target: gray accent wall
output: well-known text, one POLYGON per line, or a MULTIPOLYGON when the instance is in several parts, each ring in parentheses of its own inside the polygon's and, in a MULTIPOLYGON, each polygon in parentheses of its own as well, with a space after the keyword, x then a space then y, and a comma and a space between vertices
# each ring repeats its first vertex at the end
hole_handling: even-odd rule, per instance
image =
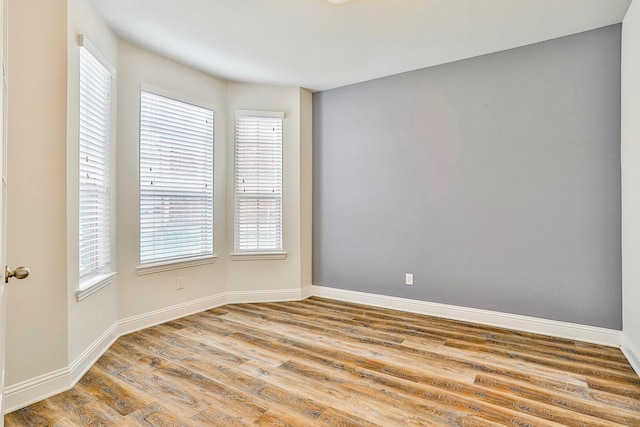
POLYGON ((615 25, 550 41, 318 93, 313 96, 314 197, 313 202, 313 281, 315 285, 463 306, 621 330, 620 48, 622 27, 615 25), (414 286, 404 285, 406 272, 414 274, 414 286))

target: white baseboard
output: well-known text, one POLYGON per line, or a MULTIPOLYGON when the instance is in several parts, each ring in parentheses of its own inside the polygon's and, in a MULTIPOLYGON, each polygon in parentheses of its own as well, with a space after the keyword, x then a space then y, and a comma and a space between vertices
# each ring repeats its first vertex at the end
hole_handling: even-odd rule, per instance
POLYGON ((310 296, 310 288, 302 290, 298 288, 267 291, 249 291, 224 293, 172 306, 123 319, 117 322, 110 327, 67 367, 15 384, 5 387, 5 400, 4 405, 5 413, 11 412, 70 389, 75 385, 90 368, 119 337, 136 331, 230 303, 239 303, 300 300, 310 296))
POLYGON ((78 382, 82 377, 109 348, 117 339, 119 336, 117 332, 117 324, 113 324, 92 344, 84 351, 70 364, 69 369, 73 385, 78 382))
POLYGON ((118 322, 118 335, 121 336, 143 329, 173 320, 203 311, 218 307, 227 303, 227 297, 225 293, 221 293, 216 295, 204 298, 183 303, 142 314, 133 316, 123 319, 118 322))
POLYGON ((483 324, 562 338, 594 343, 618 348, 621 344, 621 331, 519 315, 451 305, 359 292, 319 286, 313 286, 313 295, 321 297, 403 311, 483 324))
POLYGON ((301 300, 303 300, 312 296, 313 296, 313 286, 307 286, 301 289, 301 300))
POLYGON ((622 338, 622 346, 621 348, 625 356, 637 374, 640 376, 640 351, 628 338, 623 331, 622 338))
POLYGON ((114 324, 88 347, 67 367, 5 388, 5 413, 11 412, 72 388, 115 341, 118 337, 116 324, 114 324))
POLYGON ((294 301, 304 299, 302 290, 298 288, 296 289, 262 290, 227 292, 204 298, 164 308, 139 315, 133 316, 123 319, 118 322, 118 334, 120 336, 163 323, 193 314, 231 303, 248 303, 261 302, 294 301))
POLYGON ((67 367, 15 384, 5 387, 5 398, 4 407, 5 413, 8 413, 70 389, 71 377, 69 368, 67 367))
POLYGON ((296 301, 304 299, 309 296, 303 296, 306 294, 305 289, 298 288, 294 289, 266 290, 235 291, 227 292, 227 303, 231 304, 246 303, 273 302, 296 301))
MULTIPOLYGON (((246 303, 302 300, 311 296, 316 296, 416 313, 472 322, 611 346, 620 346, 622 342, 622 335, 620 331, 497 312, 366 293, 316 286, 309 286, 304 288, 257 291, 241 291, 227 292, 122 319, 108 329, 66 368, 65 368, 5 387, 5 413, 13 411, 72 388, 82 376, 111 345, 120 336, 182 317, 230 303, 246 303)), ((622 348, 635 370, 640 373, 640 354, 630 343, 622 348)))

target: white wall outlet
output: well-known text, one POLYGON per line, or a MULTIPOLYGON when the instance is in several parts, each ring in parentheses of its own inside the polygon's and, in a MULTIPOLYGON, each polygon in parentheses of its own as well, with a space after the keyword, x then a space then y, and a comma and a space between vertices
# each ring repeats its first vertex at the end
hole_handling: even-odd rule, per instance
POLYGON ((179 290, 184 289, 184 280, 182 276, 178 276, 176 282, 176 289, 179 290))
POLYGON ((408 285, 413 285, 414 283, 414 278, 412 273, 406 273, 405 276, 405 284, 408 285))

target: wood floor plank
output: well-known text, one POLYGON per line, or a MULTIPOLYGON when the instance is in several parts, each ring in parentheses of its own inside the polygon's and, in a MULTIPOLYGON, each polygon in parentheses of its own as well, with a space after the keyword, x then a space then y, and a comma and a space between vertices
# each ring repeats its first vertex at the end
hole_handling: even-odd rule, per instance
MULTIPOLYGON (((517 377, 522 377, 526 375, 521 372, 522 363, 515 361, 505 359, 501 360, 495 357, 480 355, 472 353, 470 358, 467 353, 461 352, 457 352, 467 357, 453 357, 453 352, 449 349, 444 350, 432 347, 419 349, 413 348, 408 348, 398 345, 396 340, 389 341, 367 338, 366 335, 348 332, 339 329, 339 332, 324 327, 319 330, 326 331, 324 335, 331 334, 341 337, 341 339, 346 340, 352 338, 357 341, 372 346, 377 346, 388 349, 393 348, 401 352, 410 352, 412 356, 417 358, 430 366, 438 366, 440 363, 448 369, 455 367, 462 369, 477 369, 479 365, 475 362, 478 357, 493 361, 493 363, 485 363, 481 365, 483 370, 507 373, 504 368, 504 364, 515 367, 507 374, 517 377)), ((304 329, 309 322, 305 320, 295 320, 295 325, 304 329)), ((269 318, 273 322, 279 322, 278 316, 281 314, 274 314, 269 318)), ((289 323, 283 322, 288 326, 295 327, 289 323)), ((539 369, 546 370, 545 366, 539 369)), ((585 381, 581 377, 580 381, 585 381)), ((553 372, 562 372, 556 370, 553 372)))
MULTIPOLYGON (((268 376, 270 382, 286 389, 294 389, 300 393, 317 396, 316 400, 324 406, 333 410, 331 418, 342 419, 341 423, 349 423, 348 419, 355 418, 372 425, 407 425, 407 413, 399 401, 393 402, 389 399, 372 399, 364 393, 345 386, 345 382, 340 382, 342 389, 335 387, 335 383, 327 380, 310 382, 307 376, 295 375, 300 373, 285 369, 272 368, 268 370, 248 362, 238 368, 241 372, 258 377, 268 376), (345 414, 351 414, 348 418, 345 414)), ((427 422, 416 415, 416 421, 427 422)), ((328 409, 326 409, 321 416, 325 414, 328 409)))
MULTIPOLYGON (((494 332, 488 335, 486 331, 482 334, 472 333, 476 328, 469 328, 466 324, 461 327, 459 321, 456 328, 443 328, 436 325, 423 323, 417 324, 406 319, 381 320, 365 316, 360 315, 350 318, 331 316, 322 316, 323 319, 330 321, 347 321, 352 330, 354 325, 388 333, 396 333, 404 336, 416 337, 424 339, 444 338, 449 346, 467 345, 477 351, 496 352, 502 351, 505 355, 507 351, 515 357, 519 348, 524 348, 527 356, 534 358, 539 355, 534 361, 544 361, 550 355, 560 363, 563 361, 587 364, 591 366, 598 364, 607 370, 619 370, 622 375, 630 375, 631 379, 636 375, 620 352, 619 357, 604 360, 600 357, 584 352, 578 352, 575 348, 569 345, 570 351, 566 351, 567 345, 565 344, 560 348, 556 346, 545 346, 548 338, 531 334, 526 335, 542 342, 534 348, 530 346, 524 347, 520 344, 522 340, 518 335, 511 332, 494 328, 494 332), (497 335, 495 331, 501 332, 497 335)), ((313 310, 296 309, 298 310, 288 310, 287 314, 291 313, 304 317, 312 316, 313 310)), ((264 309, 272 309, 269 319, 279 312, 277 303, 264 304, 264 309)))
POLYGON ((613 368, 592 365, 592 364, 568 361, 563 358, 548 356, 541 356, 535 351, 531 352, 497 348, 488 346, 484 344, 479 344, 450 340, 444 346, 456 347, 455 348, 501 356, 505 358, 528 362, 557 368, 588 377, 603 378, 612 381, 629 384, 640 387, 640 380, 633 370, 620 371, 613 368))
POLYGON ((145 406, 150 402, 149 397, 141 393, 136 389, 129 386, 125 383, 109 375, 110 374, 94 367, 84 375, 75 388, 79 392, 94 396, 95 400, 123 415, 127 415, 132 412, 145 406))
MULTIPOLYGON (((116 358, 121 358, 123 364, 128 364, 130 368, 122 370, 113 375, 117 378, 138 389, 138 394, 145 395, 150 395, 162 400, 163 406, 182 414, 182 417, 190 417, 208 407, 211 403, 209 396, 194 389, 192 384, 187 382, 181 383, 166 376, 161 376, 147 365, 140 362, 139 358, 128 353, 115 355, 116 358)), ((95 366, 98 370, 103 368, 99 359, 95 366)))
POLYGON ((158 427, 196 427, 200 425, 192 421, 176 415, 174 410, 166 408, 159 404, 154 404, 136 411, 129 415, 128 423, 131 425, 149 426, 158 427))
POLYGON ((498 339, 502 342, 524 342, 528 344, 535 343, 535 348, 548 348, 563 352, 586 355, 592 355, 601 360, 605 359, 627 363, 625 357, 618 348, 606 347, 593 344, 552 337, 526 332, 509 330, 504 328, 481 325, 460 321, 416 314, 375 307, 368 307, 364 311, 361 305, 345 302, 312 297, 302 302, 307 306, 325 309, 332 309, 346 312, 352 308, 353 315, 371 318, 377 321, 390 320, 404 324, 434 328, 445 332, 450 331, 462 334, 475 334, 481 337, 498 339))
POLYGON ((238 427, 253 426, 256 420, 246 419, 246 416, 242 415, 235 415, 233 411, 224 406, 221 407, 214 405, 193 416, 191 420, 200 425, 215 425, 233 427, 238 427))
MULTIPOLYGON (((482 364, 482 370, 511 376, 515 378, 524 378, 530 375, 529 370, 522 371, 521 367, 522 363, 513 362, 508 359, 496 362, 496 358, 482 355, 481 356, 470 354, 474 357, 457 357, 448 349, 441 351, 417 351, 413 349, 404 349, 396 344, 385 341, 375 341, 367 340, 366 343, 370 345, 377 345, 386 349, 395 348, 402 352, 411 352, 414 357, 419 356, 418 360, 423 360, 428 367, 436 367, 441 364, 450 368, 457 366, 461 368, 474 369, 478 366, 476 358, 481 357, 492 362, 482 364), (505 364, 512 367, 512 370, 505 369, 505 364)), ((235 330, 250 334, 252 332, 248 328, 238 325, 228 324, 229 332, 235 330)), ((549 369, 542 367, 537 367, 536 372, 545 372, 545 374, 558 376, 563 371, 549 369)), ((343 334, 343 339, 347 339, 352 336, 348 334, 343 334)), ((273 340, 278 338, 274 335, 267 335, 273 340)), ((355 337, 354 339, 361 342, 361 338, 355 337)), ((219 318, 224 319, 227 315, 219 318)), ((270 328, 271 333, 274 328, 270 328)), ((304 326, 304 323, 298 326, 304 326)), ((582 382, 586 384, 583 378, 582 382)))
POLYGON ((512 426, 640 426, 640 380, 619 350, 587 343, 356 304, 314 297, 295 302, 227 305, 123 336, 102 356, 73 389, 4 416, 6 426, 116 426, 120 427, 151 426, 469 426, 479 427, 512 426))
MULTIPOLYGON (((494 419, 504 421, 508 418, 523 419, 529 418, 529 413, 523 413, 517 416, 510 409, 497 413, 495 404, 512 407, 511 402, 494 393, 487 406, 481 402, 472 402, 478 395, 461 384, 451 381, 445 377, 425 377, 421 375, 413 374, 402 368, 386 366, 374 361, 357 358, 357 363, 353 363, 355 359, 336 351, 318 346, 309 346, 291 339, 286 339, 282 342, 272 334, 263 333, 271 338, 263 339, 243 333, 234 334, 237 339, 244 340, 247 345, 256 345, 276 349, 289 355, 301 357, 325 364, 335 369, 339 369, 360 378, 364 378, 392 388, 412 389, 405 384, 410 382, 413 387, 419 391, 423 397, 433 400, 440 401, 444 400, 449 407, 459 409, 471 403, 477 416, 483 416, 490 420, 494 419)), ((542 408, 535 403, 515 409, 537 413, 546 419, 550 417, 548 408, 542 408)), ((602 425, 592 419, 595 425, 602 425)))
POLYGON ((97 405, 81 405, 76 407, 71 411, 67 411, 66 416, 59 420, 57 424, 70 427, 75 426, 100 427, 117 426, 121 425, 123 417, 109 408, 103 408, 97 405))
POLYGON ((210 346, 218 346, 228 351, 233 353, 239 357, 244 357, 254 361, 258 361, 266 366, 279 366, 287 359, 287 355, 278 355, 260 348, 246 346, 241 342, 237 342, 231 336, 221 337, 213 336, 201 331, 195 330, 182 330, 178 333, 183 337, 195 340, 200 340, 210 346))
MULTIPOLYGON (((381 381, 372 373, 361 374, 357 372, 349 372, 345 369, 333 369, 329 370, 311 363, 289 361, 280 368, 289 371, 299 376, 301 381, 313 378, 315 383, 321 382, 334 384, 353 396, 363 399, 378 407, 384 408, 397 418, 393 423, 384 425, 404 425, 416 423, 423 425, 457 425, 452 421, 465 418, 465 414, 459 411, 460 405, 454 401, 443 399, 444 395, 439 395, 437 399, 432 399, 422 393, 413 394, 405 392, 402 386, 381 381)), ((480 425, 482 418, 475 416, 475 417, 480 425)))
POLYGON ((5 427, 11 427, 37 426, 48 427, 53 427, 61 424, 62 415, 51 402, 45 400, 18 410, 11 413, 10 416, 5 416, 5 427))
MULTIPOLYGON (((385 396, 379 392, 381 390, 376 390, 367 396, 369 397, 374 397, 373 401, 378 405, 389 407, 393 407, 398 405, 398 402, 395 402, 391 399, 387 399, 386 401, 382 402, 378 399, 375 398, 375 392, 380 396, 385 396)), ((357 390, 349 389, 348 392, 356 395, 363 390, 357 390)), ((297 381, 300 382, 308 381, 310 379, 303 376, 302 378, 298 378, 297 381)), ((272 352, 272 357, 278 358, 282 355, 276 352, 272 352)), ((319 381, 313 381, 317 384, 322 382, 323 383, 328 382, 326 377, 319 381)), ((353 379, 348 379, 344 382, 340 382, 339 386, 343 386, 349 381, 353 381, 353 379)), ((264 351, 260 352, 267 355, 262 357, 269 357, 268 352, 265 348, 261 348, 264 351)), ((415 408, 409 406, 407 413, 411 414, 415 408)), ((327 395, 327 393, 315 393, 316 396, 320 396, 327 395)), ((264 366, 278 366, 276 365, 269 363, 265 364, 262 362, 264 366)), ((228 345, 229 343, 225 341, 224 345, 228 345)), ((243 351, 247 349, 246 345, 243 349, 243 351)), ((305 360, 303 357, 299 360, 305 360)), ((405 425, 404 421, 401 425, 405 425)), ((288 356, 292 356, 290 353, 288 356)), ((328 403, 323 401, 322 403, 328 403)))
MULTIPOLYGON (((230 313, 220 317, 223 319, 242 324, 248 327, 257 324, 269 329, 273 333, 278 333, 284 336, 289 331, 298 332, 297 339, 309 343, 321 343, 334 349, 358 356, 384 360, 386 357, 393 357, 396 362, 409 365, 415 364, 415 359, 411 355, 407 355, 405 350, 398 347, 372 347, 369 343, 364 344, 359 340, 346 340, 344 335, 340 335, 342 339, 336 338, 331 338, 327 339, 327 333, 323 334, 311 331, 306 329, 302 326, 292 326, 282 327, 266 320, 260 320, 234 315, 230 313)), ((431 372, 438 372, 443 375, 463 381, 473 383, 475 376, 475 372, 466 367, 457 367, 447 363, 438 363, 434 361, 428 365, 431 372)))
MULTIPOLYGON (((294 412, 313 419, 317 418, 326 408, 316 403, 311 399, 303 399, 289 393, 258 378, 254 378, 241 372, 223 361, 213 359, 213 363, 207 363, 201 359, 200 361, 195 363, 196 369, 200 367, 200 372, 205 372, 227 383, 233 383, 236 389, 243 393, 250 395, 256 402, 263 402, 270 407, 282 407, 290 412, 294 412)), ((155 372, 160 373, 164 379, 176 379, 188 383, 195 383, 201 388, 205 387, 204 383, 208 382, 208 378, 180 365, 171 363, 159 357, 143 356, 145 342, 141 334, 133 345, 140 345, 135 349, 128 349, 129 355, 143 365, 154 367, 155 372)), ((194 364, 187 355, 178 360, 183 365, 193 368, 194 364)))
POLYGON ((552 391, 522 382, 516 381, 509 381, 502 378, 493 376, 481 374, 477 376, 475 383, 492 390, 497 390, 531 400, 540 402, 567 409, 618 423, 625 425, 640 425, 640 414, 632 412, 632 410, 619 408, 617 411, 613 411, 605 405, 597 401, 589 400, 579 397, 552 391))
POLYGON ((254 425, 258 426, 279 427, 297 427, 311 425, 309 420, 298 416, 298 415, 272 408, 255 421, 254 425))

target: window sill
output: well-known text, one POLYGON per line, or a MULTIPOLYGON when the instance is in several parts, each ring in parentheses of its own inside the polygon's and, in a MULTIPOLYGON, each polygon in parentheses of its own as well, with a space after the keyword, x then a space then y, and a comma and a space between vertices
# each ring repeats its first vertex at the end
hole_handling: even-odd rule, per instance
POLYGON ((103 274, 93 277, 85 282, 81 283, 80 288, 76 293, 77 301, 81 301, 104 287, 112 283, 116 273, 112 271, 112 273, 103 274))
POLYGON ((190 267, 195 266, 215 263, 218 257, 216 254, 202 257, 168 261, 159 263, 151 263, 138 266, 136 270, 138 275, 144 275, 190 267))
POLYGON ((286 258, 287 254, 286 252, 242 252, 238 253, 233 253, 229 255, 233 261, 241 261, 264 260, 282 260, 286 258))

